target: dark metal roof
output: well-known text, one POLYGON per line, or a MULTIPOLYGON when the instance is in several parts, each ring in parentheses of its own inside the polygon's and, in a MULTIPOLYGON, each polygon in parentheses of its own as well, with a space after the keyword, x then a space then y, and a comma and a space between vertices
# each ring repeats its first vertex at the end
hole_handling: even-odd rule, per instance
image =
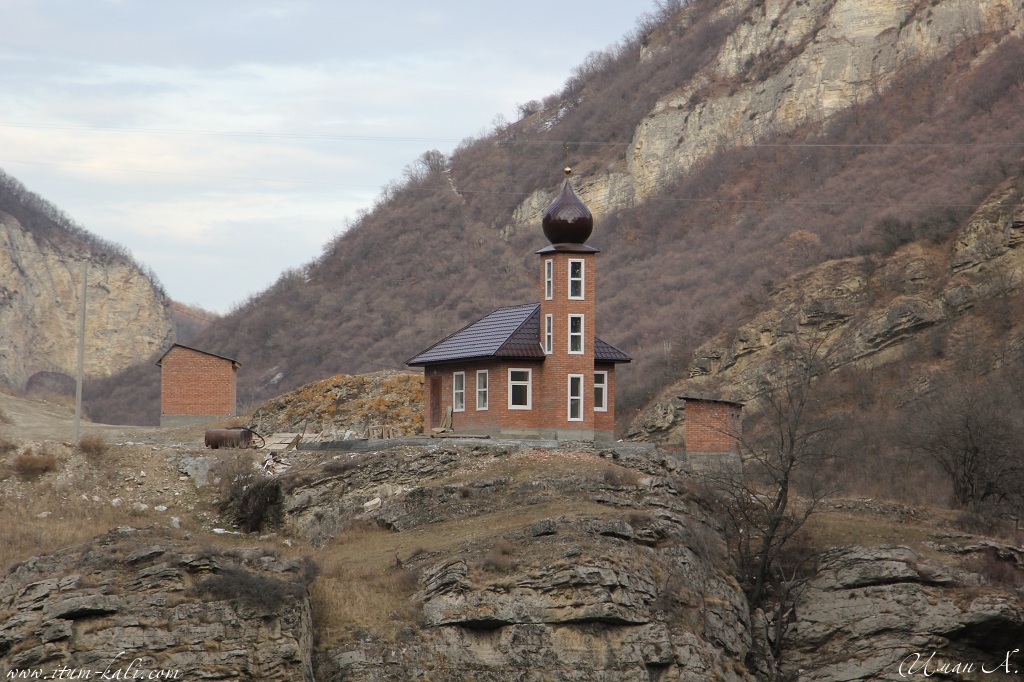
MULTIPOLYGON (((543 360, 546 356, 540 343, 540 304, 528 304, 497 309, 486 316, 436 343, 416 356, 406 361, 406 365, 415 366, 494 357, 499 358, 526 358, 543 360)), ((596 337, 594 341, 595 362, 627 363, 632 361, 629 355, 596 337)))
POLYGON ((600 339, 595 337, 594 342, 595 361, 600 362, 625 363, 631 362, 631 357, 622 351, 608 343, 600 339))
POLYGON ((406 362, 410 366, 423 365, 469 359, 492 357, 544 358, 545 354, 540 344, 539 323, 539 304, 527 304, 518 306, 500 308, 438 342, 406 362))
POLYGON ((229 361, 237 368, 241 367, 241 363, 235 359, 183 345, 183 344, 174 343, 160 358, 156 363, 157 366, 161 366, 162 361, 170 351, 177 347, 229 361))

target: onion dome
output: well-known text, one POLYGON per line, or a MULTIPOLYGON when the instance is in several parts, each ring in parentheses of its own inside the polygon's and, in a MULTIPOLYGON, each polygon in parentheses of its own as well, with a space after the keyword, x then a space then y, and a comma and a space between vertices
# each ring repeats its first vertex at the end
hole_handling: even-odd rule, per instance
POLYGON ((566 178, 560 193, 549 206, 544 213, 542 219, 543 232, 552 244, 584 244, 593 231, 593 217, 590 211, 574 192, 568 178, 571 168, 566 168, 566 178))

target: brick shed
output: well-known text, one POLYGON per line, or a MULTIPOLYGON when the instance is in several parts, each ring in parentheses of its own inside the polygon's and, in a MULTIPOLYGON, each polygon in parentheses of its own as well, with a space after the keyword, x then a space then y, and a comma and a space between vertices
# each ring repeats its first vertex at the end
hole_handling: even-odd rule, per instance
POLYGON ((174 344, 156 363, 161 369, 161 426, 172 426, 204 421, 211 419, 236 416, 236 373, 241 364, 233 359, 178 344, 174 344))
POLYGON ((740 460, 739 441, 741 436, 742 404, 737 402, 686 396, 680 396, 683 403, 683 416, 686 458, 698 466, 705 464, 738 464, 740 460))

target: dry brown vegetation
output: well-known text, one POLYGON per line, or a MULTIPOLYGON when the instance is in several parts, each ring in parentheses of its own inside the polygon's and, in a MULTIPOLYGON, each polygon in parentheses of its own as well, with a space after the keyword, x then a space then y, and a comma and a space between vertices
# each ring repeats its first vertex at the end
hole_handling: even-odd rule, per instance
POLYGON ((102 436, 96 435, 82 437, 79 443, 79 449, 88 456, 96 458, 101 456, 105 453, 107 446, 105 439, 102 436))
POLYGON ((57 467, 57 460, 55 456, 45 453, 36 454, 33 450, 28 449, 15 457, 12 463, 12 466, 16 473, 24 480, 35 480, 47 472, 54 471, 57 467))

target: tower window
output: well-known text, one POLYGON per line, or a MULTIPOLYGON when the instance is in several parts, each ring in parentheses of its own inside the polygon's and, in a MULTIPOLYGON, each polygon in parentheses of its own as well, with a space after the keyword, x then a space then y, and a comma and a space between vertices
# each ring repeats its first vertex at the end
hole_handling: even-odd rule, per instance
POLYGON ((594 410, 602 412, 608 411, 607 395, 608 383, 608 372, 604 371, 594 372, 594 410))
POLYGON ((584 299, 584 260, 569 260, 569 284, 568 297, 571 299, 584 299))
POLYGON ((583 421, 583 385, 584 379, 583 375, 568 375, 568 421, 583 421))
POLYGON ((568 335, 569 341, 569 348, 568 352, 571 354, 580 354, 584 353, 584 315, 569 315, 569 331, 568 335))
POLYGON ((554 265, 553 260, 549 259, 544 261, 545 291, 545 299, 550 301, 553 297, 554 285, 553 278, 554 280, 554 265))
POLYGON ((532 377, 532 370, 528 369, 509 369, 509 388, 508 405, 509 409, 529 410, 532 406, 531 391, 532 377))
POLYGON ((453 411, 460 412, 465 410, 465 372, 457 372, 453 374, 453 411))
POLYGON ((550 355, 553 351, 553 314, 547 314, 545 317, 544 344, 544 352, 550 355))

